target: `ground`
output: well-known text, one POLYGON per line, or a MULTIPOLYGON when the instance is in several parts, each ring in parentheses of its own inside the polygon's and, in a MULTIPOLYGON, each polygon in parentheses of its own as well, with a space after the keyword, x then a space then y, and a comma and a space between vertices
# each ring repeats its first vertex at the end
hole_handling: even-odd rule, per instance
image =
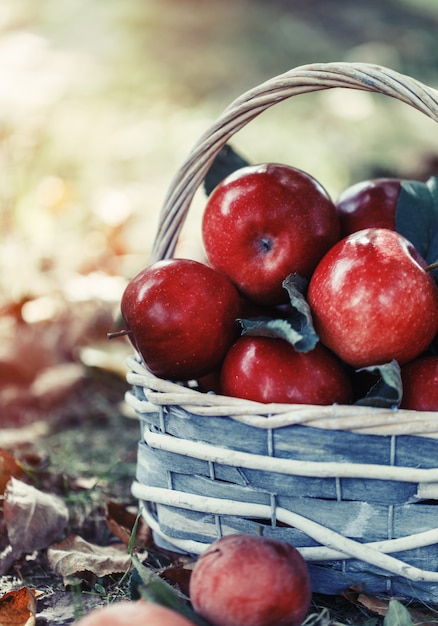
MULTIPOLYGON (((99 1, 4 0, 0 12, 0 446, 4 479, 14 475, 40 492, 59 498, 69 511, 67 530, 93 544, 111 546, 135 520, 137 508, 129 490, 135 471, 139 424, 124 404, 126 358, 132 349, 126 339, 107 341, 107 333, 119 327, 119 298, 128 279, 148 262, 159 210, 172 177, 196 140, 229 102, 256 84, 300 64, 343 60, 379 63, 437 86, 438 53, 436 43, 438 8, 433 0, 371 0, 366 3, 278 0, 270 2, 244 0, 202 3, 197 0, 99 1), (7 454, 21 465, 7 469, 7 454)), ((397 102, 363 93, 342 91, 307 95, 268 111, 233 141, 250 160, 280 160, 310 171, 335 197, 348 183, 376 174, 425 178, 434 172, 437 161, 434 123, 397 102)), ((0 578, 0 595, 24 586, 37 590, 36 624, 67 625, 89 608, 127 595, 127 580, 121 572, 75 578, 69 586, 47 561, 47 546, 23 552, 0 578)), ((317 598, 315 621, 362 623, 382 615, 349 598, 317 598)), ((196 210, 184 233, 183 249, 198 253, 196 210)), ((151 549, 150 537, 145 535, 140 549, 151 549)), ((0 531, 0 551, 7 546, 0 531)))

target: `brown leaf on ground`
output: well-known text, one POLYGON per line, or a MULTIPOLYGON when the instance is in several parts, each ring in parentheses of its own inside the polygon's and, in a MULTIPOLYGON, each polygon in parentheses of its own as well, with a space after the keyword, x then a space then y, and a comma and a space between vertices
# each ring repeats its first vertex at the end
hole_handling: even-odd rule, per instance
MULTIPOLYGON (((2 383, 0 387, 0 428, 21 426, 37 421, 47 421, 56 409, 70 401, 77 388, 86 377, 88 365, 80 360, 80 350, 97 342, 102 342, 113 325, 113 317, 110 305, 93 301, 87 302, 69 302, 65 297, 58 294, 55 310, 49 319, 33 320, 0 318, 0 379, 2 383)), ((25 305, 37 305, 40 299, 36 298, 25 305)))
POLYGON ((74 535, 57 544, 53 544, 48 550, 47 556, 49 563, 55 574, 62 576, 65 584, 69 583, 71 577, 86 572, 90 572, 98 577, 102 577, 113 574, 117 574, 125 572, 131 566, 131 556, 127 553, 124 545, 120 544, 117 546, 101 546, 94 544, 88 542, 79 536, 74 535))
POLYGON ((191 575, 195 563, 194 561, 187 563, 189 564, 172 566, 165 569, 161 572, 161 577, 163 578, 173 586, 178 588, 186 597, 189 597, 189 587, 191 575))
POLYGON ((372 612, 376 614, 381 616, 385 616, 388 610, 389 604, 391 598, 384 599, 362 593, 360 593, 357 598, 357 603, 363 606, 372 612))
MULTIPOLYGON (((379 597, 364 593, 358 588, 352 587, 341 594, 353 604, 364 607, 369 611, 381 617, 385 617, 388 611, 389 605, 394 598, 390 597, 385 598, 379 597)), ((413 622, 418 626, 436 626, 438 622, 438 615, 436 611, 428 610, 425 606, 424 610, 420 610, 407 606, 407 609, 413 622)))
POLYGON ((36 599, 32 590, 26 587, 21 588, 7 593, 0 598, 0 626, 34 626, 36 623, 36 599))
POLYGON ((144 548, 151 543, 151 530, 144 521, 142 517, 138 517, 138 511, 133 512, 129 510, 124 506, 114 501, 107 502, 107 515, 106 520, 109 528, 114 536, 121 540, 127 547, 131 541, 131 535, 135 526, 135 534, 134 545, 138 548, 144 548))
POLYGON ((17 478, 22 475, 24 471, 21 465, 15 458, 12 454, 0 449, 0 495, 4 494, 5 489, 7 484, 11 477, 15 477, 17 478))
MULTIPOLYGON (((3 506, 4 517, 10 548, 8 552, 9 556, 11 551, 15 560, 24 554, 29 554, 37 550, 45 548, 64 535, 67 525, 69 514, 66 506, 61 499, 56 496, 44 493, 33 487, 15 478, 11 478, 6 487, 3 506)), ((5 574, 8 568, 4 569, 6 561, 0 561, 0 574, 5 574)))

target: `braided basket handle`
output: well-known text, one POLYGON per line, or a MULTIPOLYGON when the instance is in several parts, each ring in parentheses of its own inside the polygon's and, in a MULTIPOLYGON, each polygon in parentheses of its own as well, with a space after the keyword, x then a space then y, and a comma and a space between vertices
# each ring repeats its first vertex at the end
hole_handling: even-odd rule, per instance
POLYGON ((197 142, 188 157, 174 177, 170 186, 160 214, 158 227, 151 255, 151 262, 172 257, 181 230, 195 193, 201 184, 216 155, 234 134, 265 110, 271 106, 296 95, 338 87, 355 89, 383 94, 397 99, 413 107, 438 123, 438 91, 414 79, 385 67, 363 63, 344 63, 320 63, 301 66, 275 77, 244 93, 230 104, 197 142))

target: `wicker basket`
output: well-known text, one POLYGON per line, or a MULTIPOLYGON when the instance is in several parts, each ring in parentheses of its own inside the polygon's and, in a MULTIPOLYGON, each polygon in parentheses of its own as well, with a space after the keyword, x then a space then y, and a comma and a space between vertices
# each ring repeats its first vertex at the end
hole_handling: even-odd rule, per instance
MULTIPOLYGON (((366 591, 438 603, 438 413, 342 406, 269 405, 198 392, 195 386, 184 386, 154 377, 134 355, 127 378, 132 387, 125 398, 140 418, 142 432, 138 453, 137 475, 131 490, 141 503, 144 516, 161 545, 197 555, 220 535, 238 532, 261 534, 289 541, 301 551, 309 565, 314 591, 333 595, 352 585, 363 585, 366 591)), ((267 108, 294 95, 337 87, 350 88, 380 93, 398 99, 438 121, 438 92, 408 77, 379 66, 365 64, 333 63, 302 66, 273 78, 236 99, 199 140, 174 179, 162 210, 151 261, 172 257, 179 234, 193 198, 216 154, 230 137, 267 108)))

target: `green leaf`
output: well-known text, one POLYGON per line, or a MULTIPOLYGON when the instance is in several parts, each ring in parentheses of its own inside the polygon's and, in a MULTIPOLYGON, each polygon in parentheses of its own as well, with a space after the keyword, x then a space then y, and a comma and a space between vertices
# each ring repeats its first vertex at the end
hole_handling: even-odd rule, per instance
POLYGON ((413 622, 409 612, 405 606, 396 600, 391 600, 389 603, 388 610, 384 618, 383 622, 384 626, 413 626, 413 622))
POLYGON ((171 585, 166 582, 154 571, 144 566, 136 556, 132 556, 132 560, 135 568, 131 576, 130 587, 131 599, 137 599, 141 598, 149 602, 153 602, 161 605, 173 610, 183 616, 197 626, 211 626, 208 622, 195 613, 185 600, 183 595, 177 592, 171 585))
POLYGON ((288 319, 291 324, 302 338, 293 346, 298 352, 307 352, 313 349, 320 339, 316 332, 313 324, 313 320, 310 308, 305 295, 307 290, 308 280, 294 273, 287 276, 282 285, 288 292, 291 308, 291 313, 288 319))
POLYGON ((384 408, 398 408, 402 398, 402 382, 401 378, 400 367, 397 361, 394 360, 385 364, 362 368, 356 371, 367 371, 372 373, 376 373, 380 376, 377 382, 371 388, 368 392, 365 397, 355 402, 356 405, 384 408))
POLYGON ((239 319, 243 335, 258 336, 283 339, 295 346, 301 342, 302 338, 301 334, 296 331, 287 319, 259 317, 258 318, 248 319, 239 319))
POLYGON ((304 295, 308 284, 307 280, 296 274, 290 274, 283 282, 283 287, 287 290, 290 301, 290 313, 284 317, 274 318, 262 317, 251 319, 243 319, 239 320, 242 330, 242 334, 247 334, 253 336, 262 336, 274 338, 280 338, 291 343, 297 352, 308 352, 313 349, 318 342, 319 338, 314 328, 310 308, 304 295))
POLYGON ((410 241, 429 265, 438 259, 438 177, 432 177, 425 182, 407 180, 401 182, 401 189, 396 211, 396 230, 410 241))
POLYGON ((210 195, 214 188, 224 179, 230 174, 243 167, 249 165, 249 162, 237 153, 229 144, 225 144, 216 156, 205 177, 204 182, 204 190, 206 195, 210 195))

